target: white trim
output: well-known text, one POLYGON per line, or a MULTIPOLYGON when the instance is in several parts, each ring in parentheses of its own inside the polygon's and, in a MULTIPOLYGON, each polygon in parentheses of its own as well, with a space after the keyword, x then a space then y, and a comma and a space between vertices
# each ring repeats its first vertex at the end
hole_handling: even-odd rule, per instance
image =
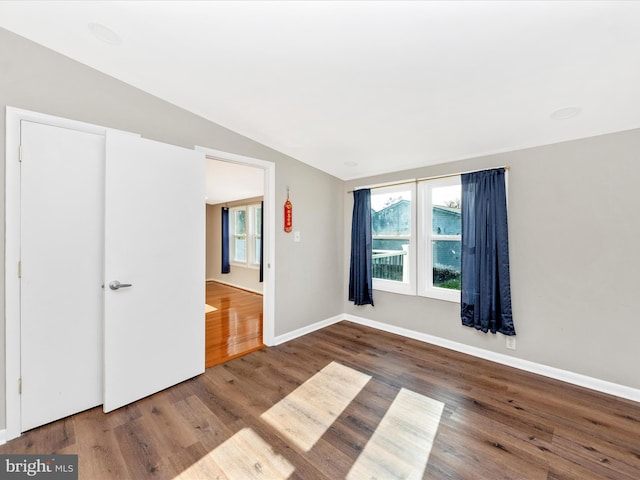
POLYGON ((348 321, 428 343, 515 368, 600 392, 631 400, 640 403, 640 389, 629 387, 565 370, 560 369, 471 346, 419 332, 348 314, 344 314, 343 318, 348 321))
POLYGON ((216 278, 210 278, 206 279, 207 283, 209 281, 218 283, 250 292, 258 294, 263 295, 262 291, 251 288, 241 285, 236 284, 229 282, 220 280, 216 278))
POLYGON ((263 343, 268 346, 275 345, 275 229, 276 210, 275 205, 275 163, 268 161, 222 151, 200 146, 195 146, 195 150, 205 153, 209 157, 228 162, 253 166, 264 169, 264 209, 263 214, 264 238, 263 236, 265 258, 263 260, 264 267, 263 290, 263 343))
POLYGON ((0 429, 0 445, 2 445, 6 443, 7 442, 6 433, 6 429, 2 429, 1 431, 0 429))
POLYGON ((640 390, 630 387, 549 366, 467 345, 431 335, 345 313, 312 324, 275 337, 273 345, 278 345, 324 328, 344 320, 383 331, 395 334, 494 362, 528 372, 544 376, 599 392, 638 402, 640 402, 640 390))
POLYGON ((245 261, 236 260, 236 241, 230 242, 229 248, 230 264, 241 267, 256 270, 260 269, 259 252, 255 248, 255 240, 260 237, 259 225, 256 225, 256 211, 262 207, 260 203, 250 202, 252 203, 244 203, 228 207, 230 218, 230 222, 229 227, 230 237, 243 237, 245 241, 245 261), (245 212, 245 234, 236 234, 236 218, 234 214, 236 210, 245 212))
MULTIPOLYGON (((410 203, 410 213, 411 231, 407 241, 409 246, 406 253, 403 263, 409 269, 408 278, 403 278, 403 281, 397 281, 375 278, 372 279, 372 289, 386 292, 416 296, 417 275, 416 271, 417 245, 416 200, 416 187, 415 183, 398 185, 392 185, 388 187, 380 187, 380 191, 375 192, 371 192, 371 196, 378 195, 383 195, 385 196, 399 192, 404 192, 409 191, 411 196, 410 203)), ((373 240, 380 238, 385 238, 390 239, 395 237, 388 235, 374 236, 373 240)))
POLYGON ((20 363, 20 281, 17 274, 17 266, 20 259, 20 178, 19 148, 21 141, 21 121, 27 121, 101 135, 105 135, 108 128, 91 124, 7 106, 6 110, 5 193, 5 330, 6 334, 5 345, 5 368, 6 424, 5 437, 8 441, 21 435, 21 407, 18 383, 21 374, 20 363))
POLYGON ((433 240, 448 240, 461 241, 461 235, 434 235, 432 231, 433 213, 433 200, 432 195, 434 188, 461 185, 460 176, 448 176, 446 177, 423 181, 418 183, 418 208, 420 212, 418 219, 418 242, 420 255, 417 262, 418 278, 418 286, 417 295, 451 302, 460 303, 461 295, 460 291, 433 286, 433 240))
POLYGON ((284 334, 274 338, 274 345, 278 345, 308 334, 334 324, 344 320, 346 315, 342 314, 315 323, 298 329, 284 334))
POLYGON ((20 434, 20 396, 18 392, 18 383, 20 376, 20 282, 16 274, 17 264, 20 258, 20 172, 18 156, 18 151, 20 143, 20 130, 21 112, 10 107, 6 107, 5 196, 5 330, 6 334, 5 347, 5 395, 6 399, 5 420, 6 427, 5 434, 8 439, 17 438, 20 434))

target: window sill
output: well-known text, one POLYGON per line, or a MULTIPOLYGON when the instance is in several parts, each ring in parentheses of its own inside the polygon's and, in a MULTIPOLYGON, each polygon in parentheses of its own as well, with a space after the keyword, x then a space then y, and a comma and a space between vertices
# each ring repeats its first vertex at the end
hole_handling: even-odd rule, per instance
POLYGON ((429 298, 446 301, 460 304, 460 291, 442 288, 433 287, 416 292, 416 290, 412 284, 396 281, 392 281, 374 278, 373 281, 373 290, 383 292, 429 298))
POLYGON ((240 267, 244 268, 257 270, 259 269, 259 265, 248 265, 247 263, 237 262, 231 261, 230 264, 232 266, 240 267))
POLYGON ((419 296, 441 300, 460 304, 460 291, 440 288, 432 288, 425 291, 419 293, 419 296))
POLYGON ((373 290, 399 294, 415 296, 416 294, 415 287, 409 283, 405 283, 397 281, 392 281, 373 278, 373 290))

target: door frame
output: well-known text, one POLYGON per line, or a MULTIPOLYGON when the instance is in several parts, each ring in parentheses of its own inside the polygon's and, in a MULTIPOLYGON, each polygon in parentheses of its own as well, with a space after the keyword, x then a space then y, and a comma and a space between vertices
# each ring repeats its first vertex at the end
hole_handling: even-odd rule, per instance
POLYGON ((263 260, 264 269, 263 286, 263 343, 268 346, 275 346, 275 222, 275 163, 273 162, 231 153, 200 146, 195 146, 195 150, 202 152, 209 158, 222 161, 264 169, 264 201, 263 222, 264 232, 263 237, 265 258, 263 260))
POLYGON ((6 421, 5 439, 10 440, 21 435, 20 367, 21 359, 21 338, 20 281, 18 270, 21 243, 20 230, 21 211, 20 204, 20 161, 21 121, 28 121, 100 135, 106 135, 107 128, 82 122, 7 106, 6 111, 5 221, 5 336, 5 390, 6 404, 5 409, 6 421))
MULTIPOLYGON (((20 161, 21 121, 28 121, 102 135, 113 129, 83 122, 8 106, 6 110, 5 161, 5 267, 4 275, 5 285, 5 423, 4 439, 0 430, 0 444, 17 437, 21 436, 20 365, 21 350, 20 327, 20 279, 18 273, 18 266, 20 259, 20 161)), ((263 342, 268 346, 275 345, 275 163, 204 147, 195 146, 195 150, 220 160, 263 168, 265 173, 264 204, 264 237, 265 267, 263 302, 263 342)), ((122 131, 135 136, 140 135, 122 131)))

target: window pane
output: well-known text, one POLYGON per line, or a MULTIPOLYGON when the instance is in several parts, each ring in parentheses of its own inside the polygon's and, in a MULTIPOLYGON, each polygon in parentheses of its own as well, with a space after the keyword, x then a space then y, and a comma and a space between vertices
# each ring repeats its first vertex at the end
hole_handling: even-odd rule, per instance
POLYGON ((379 240, 373 239, 372 274, 373 278, 377 278, 402 282, 407 280, 409 270, 408 251, 409 241, 405 239, 399 240, 379 240))
POLYGON ((255 209, 255 213, 254 217, 255 221, 254 228, 254 234, 255 234, 259 235, 260 233, 261 220, 262 212, 260 207, 256 207, 255 209))
POLYGON ((242 237, 234 237, 234 260, 238 262, 246 262, 247 258, 246 257, 246 238, 242 237))
POLYGON ((246 234, 246 212, 243 208, 242 210, 234 210, 235 233, 242 235, 246 234))
POLYGON ((432 245, 433 273, 433 286, 436 287, 456 290, 460 290, 461 274, 461 260, 460 256, 461 246, 461 241, 445 240, 433 240, 432 245))
POLYGON ((398 235, 407 236, 411 235, 411 191, 406 191, 383 194, 371 195, 372 215, 372 232, 373 236, 385 235, 398 236, 398 235))
POLYGON ((254 238, 255 254, 254 264, 259 265, 260 263, 260 257, 261 253, 260 249, 261 243, 261 239, 258 237, 254 238))
POLYGON ((372 210, 373 260, 373 278, 404 282, 409 282, 409 264, 408 255, 411 231, 411 190, 372 194, 371 199, 372 210))
POLYGON ((461 185, 453 185, 451 186, 439 187, 432 189, 432 231, 434 234, 447 235, 461 235, 461 185))

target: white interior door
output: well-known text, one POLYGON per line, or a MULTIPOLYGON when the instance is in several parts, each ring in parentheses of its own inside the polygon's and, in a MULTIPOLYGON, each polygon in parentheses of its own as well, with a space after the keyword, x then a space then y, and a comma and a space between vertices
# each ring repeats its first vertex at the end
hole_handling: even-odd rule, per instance
POLYGON ((20 344, 22 389, 21 402, 21 432, 101 404, 103 399, 102 384, 102 330, 103 274, 104 136, 22 120, 21 127, 22 161, 21 166, 21 253, 22 277, 20 281, 20 344))
POLYGON ((204 372, 205 336, 205 199, 204 154, 122 133, 109 131, 106 140, 105 217, 105 282, 104 297, 105 319, 104 342, 104 408, 107 412, 204 372), (114 290, 108 286, 114 281, 132 285, 114 290))

